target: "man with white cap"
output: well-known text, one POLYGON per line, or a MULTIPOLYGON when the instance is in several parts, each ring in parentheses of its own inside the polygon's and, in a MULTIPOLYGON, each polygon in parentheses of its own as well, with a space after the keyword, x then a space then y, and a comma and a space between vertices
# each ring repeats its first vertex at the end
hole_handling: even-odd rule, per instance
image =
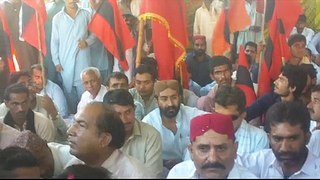
POLYGON ((258 178, 245 168, 235 163, 238 144, 235 140, 234 130, 231 116, 216 113, 212 113, 198 116, 192 119, 190 126, 190 137, 191 143, 188 148, 191 154, 192 159, 178 164, 171 169, 167 178, 200 178, 198 179, 206 178, 229 179, 258 178))

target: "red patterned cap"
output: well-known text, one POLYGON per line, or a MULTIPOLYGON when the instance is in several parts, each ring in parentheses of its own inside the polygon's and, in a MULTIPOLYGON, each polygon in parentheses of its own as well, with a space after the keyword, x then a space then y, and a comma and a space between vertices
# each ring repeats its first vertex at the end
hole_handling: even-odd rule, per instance
POLYGON ((191 141, 194 141, 197 136, 201 136, 202 135, 210 129, 220 134, 224 134, 228 136, 229 139, 235 140, 234 129, 231 116, 217 113, 208 113, 210 114, 206 114, 198 116, 193 118, 190 125, 190 137, 191 141))

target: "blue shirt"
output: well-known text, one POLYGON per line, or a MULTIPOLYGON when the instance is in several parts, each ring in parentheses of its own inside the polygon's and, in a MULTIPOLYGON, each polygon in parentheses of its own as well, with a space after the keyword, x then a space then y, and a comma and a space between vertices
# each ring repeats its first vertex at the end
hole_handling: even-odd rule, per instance
POLYGON ((89 46, 93 44, 96 38, 91 34, 90 36, 87 27, 87 26, 91 20, 91 15, 89 11, 79 8, 74 19, 67 14, 64 7, 62 10, 53 17, 52 28, 51 45, 51 49, 52 59, 55 66, 60 64, 64 68, 61 72, 64 87, 65 87, 67 92, 71 93, 72 86, 82 86, 82 82, 80 78, 80 74, 83 69, 91 65, 90 50, 89 46), (78 40, 86 40, 88 47, 81 49, 78 48, 78 40))
POLYGON ((205 57, 206 58, 202 61, 198 61, 194 52, 191 52, 187 54, 186 61, 188 69, 188 71, 191 75, 191 79, 202 87, 213 81, 210 79, 210 68, 209 63, 211 59, 211 57, 210 56, 206 54, 205 57))

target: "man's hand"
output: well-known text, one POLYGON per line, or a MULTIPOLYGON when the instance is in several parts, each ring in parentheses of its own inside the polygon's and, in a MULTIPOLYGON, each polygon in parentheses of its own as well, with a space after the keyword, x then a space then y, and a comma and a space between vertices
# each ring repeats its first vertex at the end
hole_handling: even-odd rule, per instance
POLYGON ((55 66, 56 71, 59 72, 63 71, 63 68, 61 64, 59 64, 55 66))
POLYGON ((58 114, 58 113, 53 101, 52 100, 48 95, 45 95, 41 98, 41 102, 42 106, 48 113, 52 118, 55 118, 58 114))
POLYGON ((88 46, 86 41, 84 40, 79 40, 78 43, 78 48, 83 49, 87 47, 88 46))

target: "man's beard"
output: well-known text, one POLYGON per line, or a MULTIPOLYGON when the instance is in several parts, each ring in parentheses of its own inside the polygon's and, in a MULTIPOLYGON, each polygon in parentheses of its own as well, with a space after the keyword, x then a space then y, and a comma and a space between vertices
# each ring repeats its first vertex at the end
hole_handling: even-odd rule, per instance
POLYGON ((159 106, 160 114, 168 118, 172 118, 176 117, 180 109, 180 105, 178 106, 171 106, 164 108, 160 108, 159 106))

